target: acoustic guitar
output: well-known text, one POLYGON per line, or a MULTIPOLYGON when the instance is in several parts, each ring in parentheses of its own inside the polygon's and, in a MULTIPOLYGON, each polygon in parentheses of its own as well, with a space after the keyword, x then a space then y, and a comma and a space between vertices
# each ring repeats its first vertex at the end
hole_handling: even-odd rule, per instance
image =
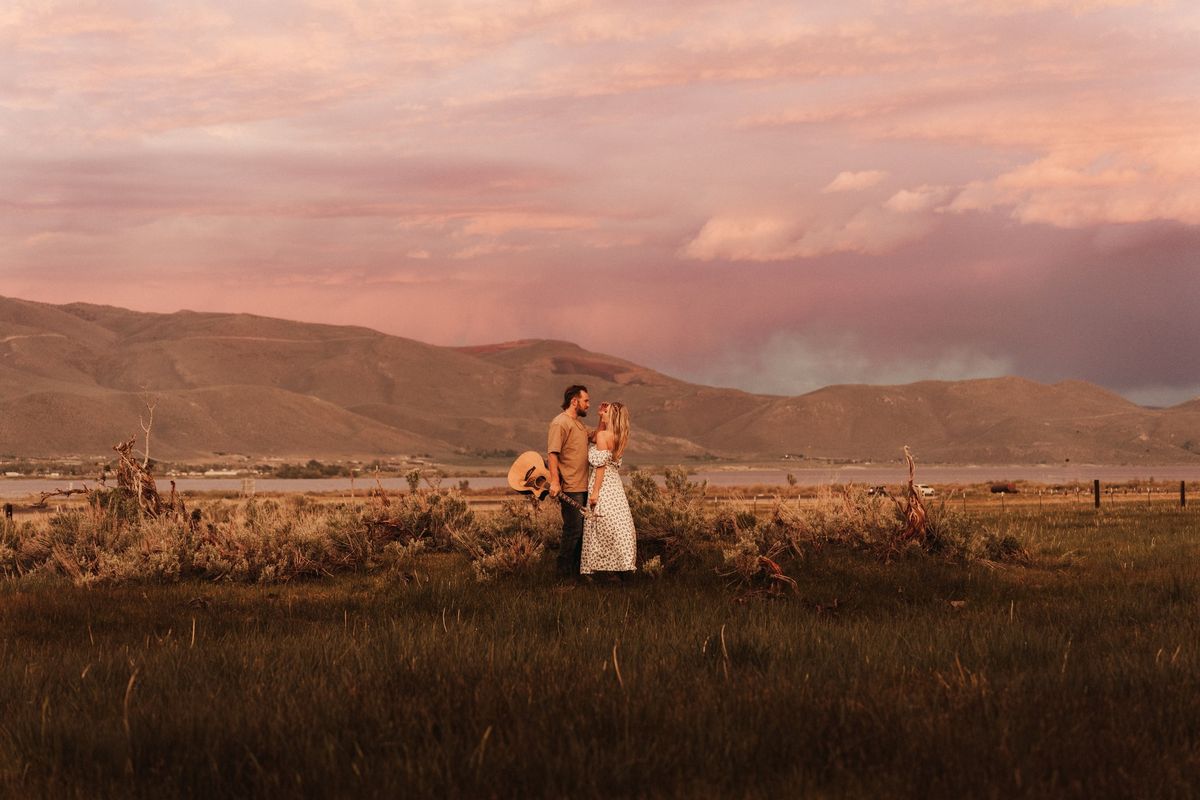
MULTIPOLYGON (((544 499, 550 491, 551 473, 542 455, 535 451, 526 451, 517 457, 508 473, 508 483, 510 488, 518 492, 530 494, 538 500, 544 499)), ((576 509, 585 516, 589 516, 591 512, 565 493, 561 492, 557 497, 559 501, 576 509)))

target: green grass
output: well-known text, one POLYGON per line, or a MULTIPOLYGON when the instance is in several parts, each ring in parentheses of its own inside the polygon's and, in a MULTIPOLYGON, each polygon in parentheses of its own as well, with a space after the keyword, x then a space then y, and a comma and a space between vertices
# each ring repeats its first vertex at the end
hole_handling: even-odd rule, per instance
POLYGON ((1034 556, 1033 566, 992 569, 913 554, 890 563, 830 546, 790 568, 800 592, 784 600, 740 599, 710 568, 617 586, 555 587, 549 567, 533 576, 479 585, 461 554, 422 555, 415 583, 369 574, 271 586, 194 582, 77 588, 64 581, 11 580, 0 588, 0 791, 14 797, 310 796, 563 797, 1095 797, 1191 797, 1200 782, 1200 513, 1189 509, 1115 507, 1098 513, 1077 508, 1011 509, 988 523, 1018 534, 1034 556))

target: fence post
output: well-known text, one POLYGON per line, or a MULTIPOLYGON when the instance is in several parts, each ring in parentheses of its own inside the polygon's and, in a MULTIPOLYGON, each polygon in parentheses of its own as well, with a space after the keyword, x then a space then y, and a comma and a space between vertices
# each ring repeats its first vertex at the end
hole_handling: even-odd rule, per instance
POLYGON ((1182 480, 1180 482, 1180 507, 1186 507, 1186 481, 1182 480))
POLYGON ((1094 507, 1098 509, 1101 505, 1101 484, 1099 479, 1095 479, 1093 483, 1094 503, 1094 507))
POLYGON ((4 508, 4 515, 6 520, 12 520, 14 508, 12 503, 5 503, 4 508))

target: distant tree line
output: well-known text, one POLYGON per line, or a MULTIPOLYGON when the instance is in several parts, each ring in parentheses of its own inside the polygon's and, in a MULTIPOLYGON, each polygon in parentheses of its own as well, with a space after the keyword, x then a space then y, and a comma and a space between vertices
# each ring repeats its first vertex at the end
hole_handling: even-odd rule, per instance
POLYGON ((501 458, 514 459, 519 455, 518 451, 511 449, 474 449, 470 451, 470 455, 477 458, 501 458))
POLYGON ((95 477, 103 466, 111 470, 111 465, 101 461, 93 461, 89 462, 73 461, 36 460, 20 458, 13 458, 6 460, 0 461, 0 475, 10 472, 19 473, 24 476, 45 476, 55 473, 61 476, 80 477, 95 477))
POLYGON ((302 465, 286 463, 268 468, 272 477, 287 479, 307 479, 341 477, 349 477, 351 473, 351 467, 343 464, 325 464, 315 459, 311 459, 306 463, 302 465))

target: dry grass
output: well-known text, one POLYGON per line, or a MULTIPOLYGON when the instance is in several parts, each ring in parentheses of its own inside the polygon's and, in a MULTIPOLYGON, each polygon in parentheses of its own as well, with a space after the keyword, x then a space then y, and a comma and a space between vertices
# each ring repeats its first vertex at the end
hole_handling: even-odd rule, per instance
MULTIPOLYGON (((736 603, 713 568, 724 563, 720 551, 706 551, 704 564, 628 585, 555 588, 550 564, 482 585, 464 553, 436 551, 429 538, 387 544, 379 568, 302 582, 258 584, 190 578, 109 586, 25 577, 0 583, 0 796, 23 797, 480 797, 1188 797, 1197 785, 1200 570, 1200 516, 1177 508, 997 509, 976 515, 977 528, 1010 532, 1030 549, 1029 567, 1000 569, 918 548, 896 557, 852 532, 856 499, 832 496, 804 523, 803 554, 783 558, 796 585, 772 599, 736 603)), ((283 505, 273 511, 230 508, 228 524, 244 528, 311 510, 283 505)), ((528 522, 515 520, 504 530, 534 537, 528 522)), ((880 536, 897 521, 881 506, 880 536)), ((552 533, 553 510, 535 522, 552 533)))
MULTIPOLYGON (((93 492, 87 505, 0 528, 0 573, 15 577, 66 578, 78 585, 174 581, 188 578, 255 583, 273 583, 373 570, 411 571, 416 552, 461 550, 470 557, 479 580, 530 573, 541 563, 546 549, 557 546, 561 521, 553 502, 533 505, 523 499, 506 500, 495 514, 475 514, 459 491, 438 488, 391 495, 378 492, 366 505, 316 501, 303 496, 235 501, 206 500, 187 511, 181 503, 170 503, 158 517, 147 513, 139 495, 116 490, 93 492)), ((633 472, 628 493, 639 536, 640 561, 652 560, 668 572, 712 564, 747 586, 787 587, 792 566, 814 550, 834 546, 867 552, 884 559, 916 554, 961 560, 1012 561, 1023 558, 1022 544, 1010 534, 991 530, 971 517, 939 506, 921 513, 921 536, 912 536, 911 507, 854 488, 824 489, 812 502, 801 505, 776 501, 762 517, 732 504, 708 504, 703 485, 689 482, 683 470, 674 470, 661 489, 646 473, 633 472)))

